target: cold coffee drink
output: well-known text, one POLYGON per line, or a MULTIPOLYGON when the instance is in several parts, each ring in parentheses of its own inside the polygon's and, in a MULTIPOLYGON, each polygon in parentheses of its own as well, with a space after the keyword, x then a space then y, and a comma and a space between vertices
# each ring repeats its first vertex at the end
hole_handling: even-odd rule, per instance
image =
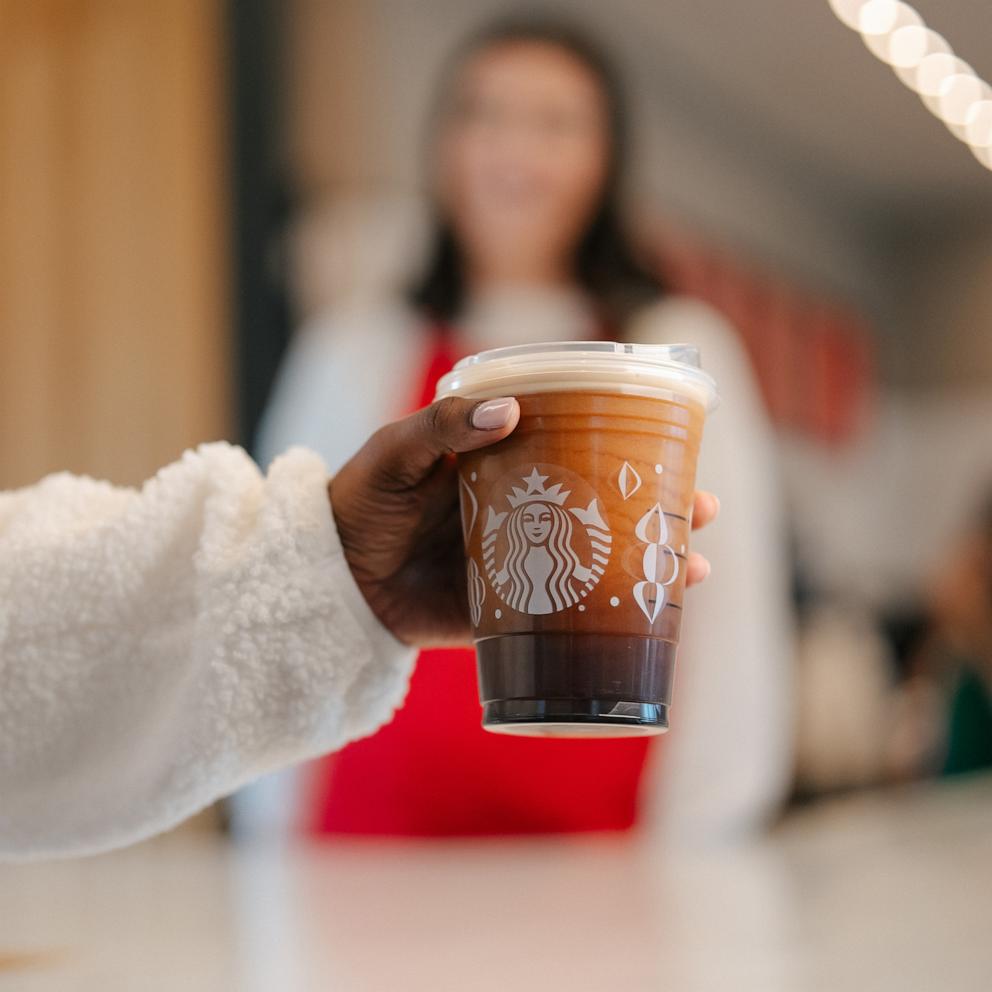
POLYGON ((440 383, 438 395, 517 396, 521 409, 521 422, 510 438, 480 451, 459 456, 459 485, 468 574, 469 605, 475 638, 484 726, 491 731, 544 736, 614 736, 662 732, 667 726, 683 601, 696 464, 706 412, 715 404, 714 383, 699 368, 695 350, 684 346, 646 346, 587 342, 500 349, 464 360, 440 383))

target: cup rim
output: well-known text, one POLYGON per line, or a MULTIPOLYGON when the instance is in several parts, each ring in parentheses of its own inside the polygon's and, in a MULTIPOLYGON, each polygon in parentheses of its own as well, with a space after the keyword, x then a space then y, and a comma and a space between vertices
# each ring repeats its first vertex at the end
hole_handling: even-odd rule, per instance
POLYGON ((715 380, 702 369, 698 346, 686 343, 659 344, 607 341, 567 341, 515 345, 485 350, 462 359, 438 383, 436 398, 452 395, 508 395, 552 389, 587 390, 615 387, 621 392, 638 393, 657 391, 682 391, 697 399, 708 414, 717 406, 718 396, 715 380), (569 381, 569 374, 579 378, 569 381))

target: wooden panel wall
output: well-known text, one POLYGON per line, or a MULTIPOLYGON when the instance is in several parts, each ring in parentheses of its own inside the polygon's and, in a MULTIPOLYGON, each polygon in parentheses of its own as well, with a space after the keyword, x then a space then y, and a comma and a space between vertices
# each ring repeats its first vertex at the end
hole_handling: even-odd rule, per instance
POLYGON ((191 445, 229 432, 228 223, 226 199, 226 112, 222 1, 209 0, 0 0, 0 488, 11 488, 62 468, 136 484, 191 445))
MULTIPOLYGON (((387 99, 388 83, 394 68, 384 62, 382 5, 368 0, 286 0, 287 50, 287 162, 299 192, 304 195, 375 188, 394 179, 398 164, 389 160, 384 133, 391 124, 396 109, 387 99)), ((412 8, 417 18, 430 17, 418 8, 412 8)))

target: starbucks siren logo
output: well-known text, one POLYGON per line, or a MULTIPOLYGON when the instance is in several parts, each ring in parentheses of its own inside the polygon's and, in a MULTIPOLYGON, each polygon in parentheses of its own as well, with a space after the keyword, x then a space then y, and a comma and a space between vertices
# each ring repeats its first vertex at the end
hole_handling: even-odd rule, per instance
POLYGON ((488 505, 482 535, 483 569, 498 597, 511 608, 526 614, 547 614, 562 611, 580 602, 598 582, 610 557, 612 534, 599 509, 599 502, 590 486, 574 474, 552 465, 533 465, 529 473, 518 470, 496 485, 496 505, 509 507, 499 511, 488 505), (579 505, 569 505, 569 497, 577 500, 579 505), (551 477, 562 480, 547 485, 551 477))

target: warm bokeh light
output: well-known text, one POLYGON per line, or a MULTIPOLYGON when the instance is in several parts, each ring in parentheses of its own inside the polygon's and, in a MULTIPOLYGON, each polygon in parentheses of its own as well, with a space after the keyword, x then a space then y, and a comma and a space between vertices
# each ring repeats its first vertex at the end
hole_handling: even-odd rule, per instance
POLYGON ((972 107, 984 100, 992 98, 992 88, 972 74, 965 73, 955 75, 946 79, 936 100, 937 106, 936 112, 950 130, 962 141, 968 142, 967 123, 972 107))
POLYGON ((992 171, 992 147, 985 146, 983 147, 972 147, 972 151, 977 160, 988 169, 992 171))
POLYGON ((900 13, 900 8, 911 10, 907 5, 896 0, 868 0, 858 10, 857 28, 864 35, 882 35, 891 32, 895 26, 900 13))
MULTIPOLYGON (((958 123, 955 116, 945 113, 944 104, 945 95, 952 86, 952 81, 957 78, 962 77, 974 79, 979 87, 986 85, 975 77, 971 67, 960 59, 956 59, 953 72, 943 76, 938 83, 936 93, 920 94, 920 98, 929 111, 946 125, 960 140, 964 140, 964 133, 963 124, 958 123)), ((971 103, 981 98, 980 89, 964 108, 966 112, 971 103)))
POLYGON ((950 51, 950 46, 942 36, 921 24, 899 27, 892 35, 890 47, 891 59, 890 63, 899 79, 911 89, 915 89, 915 75, 917 67, 928 55, 950 51))
MULTIPOLYGON (((860 21, 861 26, 860 31, 866 47, 879 59, 889 64, 893 64, 893 40, 899 32, 909 28, 922 29, 920 15, 905 3, 894 3, 882 11, 868 10, 876 0, 872 0, 862 9, 860 21)), ((927 54, 925 50, 921 53, 920 58, 927 54)))
POLYGON ((972 74, 962 73, 946 79, 941 89, 939 97, 940 115, 949 124, 966 125, 971 107, 986 98, 990 95, 989 87, 972 74))
POLYGON ((901 26, 892 32, 889 45, 889 63, 896 68, 916 68, 925 57, 933 52, 947 51, 949 47, 944 39, 935 32, 918 23, 901 26))
POLYGON ((976 76, 970 65, 956 56, 945 38, 927 28, 917 10, 900 0, 828 0, 830 7, 841 22, 859 32, 866 46, 876 57, 890 65, 901 81, 916 92, 930 111, 941 120, 956 137, 972 146, 979 161, 990 167, 985 153, 992 143, 989 110, 985 105, 992 99, 992 88, 976 76))
POLYGON ((829 0, 830 6, 838 18, 847 26, 855 30, 859 29, 860 12, 862 8, 872 1, 870 0, 829 0))
POLYGON ((992 99, 984 99, 972 105, 969 110, 965 127, 966 139, 970 145, 976 148, 983 148, 992 146, 992 99))
POLYGON ((915 90, 922 97, 939 97, 946 81, 956 74, 966 74, 972 72, 967 63, 948 52, 929 54, 917 67, 915 77, 915 90))

